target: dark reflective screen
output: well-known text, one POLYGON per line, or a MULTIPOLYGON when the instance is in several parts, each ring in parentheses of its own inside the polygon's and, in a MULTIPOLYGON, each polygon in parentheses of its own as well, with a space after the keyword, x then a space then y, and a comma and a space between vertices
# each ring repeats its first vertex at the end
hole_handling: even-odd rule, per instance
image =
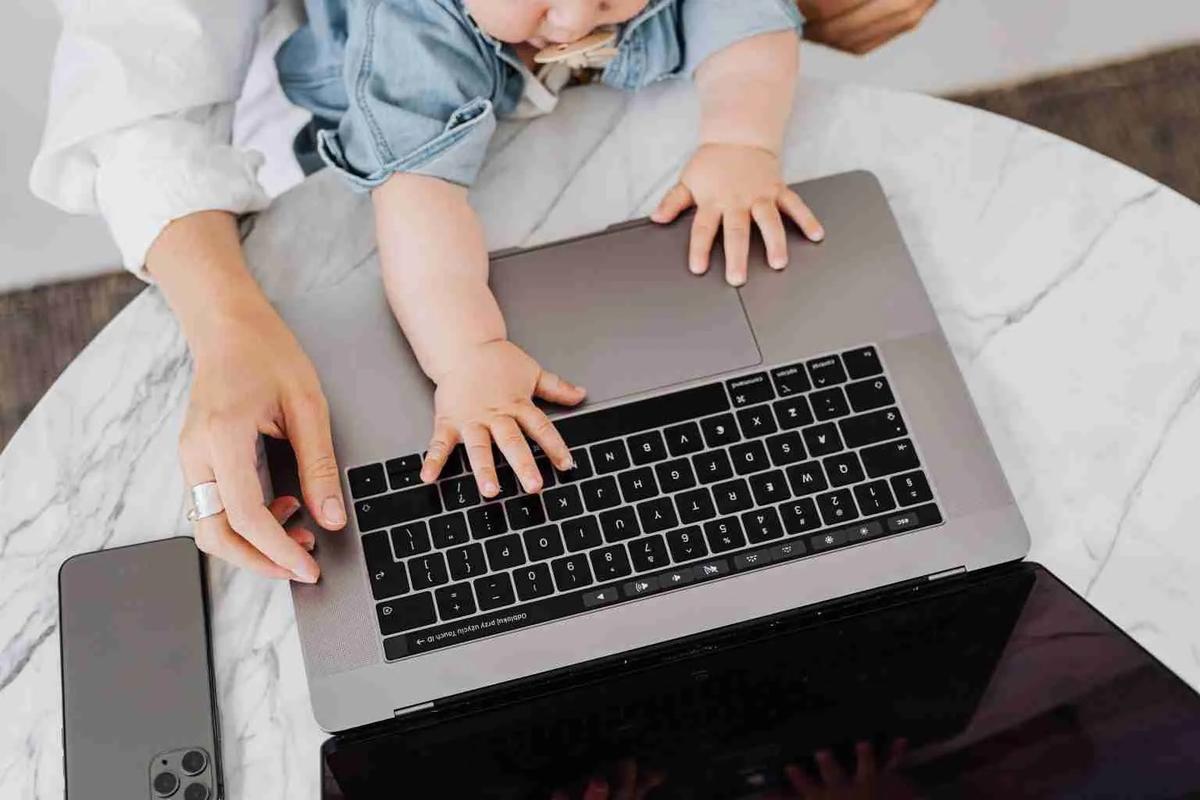
POLYGON ((659 652, 542 684, 535 693, 485 695, 428 718, 335 738, 323 750, 327 800, 378 798, 534 798, 541 800, 673 800, 687 798, 1055 798, 1200 796, 1200 698, 1039 566, 1021 564, 983 576, 951 580, 806 612, 711 639, 687 651, 659 652))

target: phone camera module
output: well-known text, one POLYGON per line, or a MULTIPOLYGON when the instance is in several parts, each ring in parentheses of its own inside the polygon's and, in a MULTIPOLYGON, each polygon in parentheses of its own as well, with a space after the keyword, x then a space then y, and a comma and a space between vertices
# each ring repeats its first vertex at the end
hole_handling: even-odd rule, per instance
POLYGON ((153 779, 152 786, 156 795, 161 798, 166 798, 175 794, 180 785, 180 780, 173 772, 167 771, 161 771, 153 779))
POLYGON ((186 788, 183 796, 184 800, 210 800, 211 794, 209 787, 205 784, 201 783, 191 783, 186 788))
POLYGON ((207 756, 202 750, 189 750, 183 756, 181 762, 181 766, 186 775, 190 776, 194 776, 202 772, 207 765, 207 756))

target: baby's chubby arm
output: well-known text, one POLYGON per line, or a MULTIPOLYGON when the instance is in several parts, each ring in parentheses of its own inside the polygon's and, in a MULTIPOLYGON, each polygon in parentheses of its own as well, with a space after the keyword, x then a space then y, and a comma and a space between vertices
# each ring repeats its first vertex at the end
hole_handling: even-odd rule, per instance
POLYGON ((507 340, 505 321, 487 282, 488 258, 481 225, 469 204, 465 188, 438 178, 398 172, 373 191, 377 239, 385 286, 390 305, 424 371, 436 385, 434 429, 421 475, 426 482, 435 480, 454 446, 462 441, 482 496, 494 497, 499 491, 491 444, 494 439, 526 491, 539 492, 543 483, 525 436, 537 442, 559 470, 572 468, 571 454, 547 416, 531 402, 533 397, 571 406, 583 401, 584 390, 541 368, 533 358, 507 340))
POLYGON ((746 282, 748 252, 753 220, 762 233, 769 265, 776 270, 786 267, 788 259, 786 237, 780 210, 790 217, 812 241, 822 240, 825 231, 806 204, 782 182, 779 159, 785 125, 791 113, 798 63, 796 32, 789 30, 758 35, 738 42, 708 57, 694 74, 701 101, 700 144, 677 183, 665 196, 651 218, 658 223, 668 223, 693 204, 698 208, 693 221, 688 268, 697 275, 706 271, 717 230, 723 228, 727 282, 736 286, 746 282))

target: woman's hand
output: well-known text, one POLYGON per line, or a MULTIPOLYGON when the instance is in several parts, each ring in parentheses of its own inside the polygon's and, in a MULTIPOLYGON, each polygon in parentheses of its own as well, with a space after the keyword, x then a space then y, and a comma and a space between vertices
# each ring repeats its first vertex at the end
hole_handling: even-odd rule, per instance
POLYGON ((759 228, 765 244, 768 263, 774 269, 783 269, 788 263, 787 240, 780 211, 793 220, 810 240, 819 241, 824 238, 824 230, 812 211, 782 180, 778 158, 768 149, 738 144, 703 144, 695 153, 676 184, 664 197, 650 218, 657 223, 668 223, 694 204, 697 209, 692 224, 688 263, 692 273, 703 274, 708 268, 713 242, 720 227, 724 233, 725 276, 730 285, 739 286, 746 282, 748 253, 753 224, 759 228))
POLYGON ((303 494, 312 517, 328 530, 343 528, 346 516, 325 399, 312 364, 245 269, 232 217, 222 212, 203 212, 173 222, 160 236, 149 253, 147 267, 158 282, 179 319, 193 355, 195 371, 189 405, 180 439, 180 456, 188 486, 215 480, 226 512, 196 522, 196 545, 205 552, 271 577, 316 582, 320 570, 309 552, 316 542, 313 532, 302 529, 287 531, 282 527, 300 505, 299 499, 282 495, 266 506, 257 471, 257 447, 260 433, 289 440, 296 454, 303 494))
POLYGON ((846 52, 860 55, 870 52, 900 35, 916 28, 934 5, 935 0, 798 0, 797 5, 805 17, 804 38, 846 52))
POLYGON ((495 340, 472 347, 457 357, 454 368, 439 376, 435 399, 434 429, 421 474, 423 481, 435 481, 451 451, 461 440, 482 497, 495 497, 500 491, 492 449, 494 440, 526 492, 539 492, 544 484, 525 436, 537 443, 559 471, 573 469, 573 460, 565 443, 547 416, 532 401, 533 396, 569 407, 581 403, 586 391, 541 368, 533 358, 508 340, 495 340))

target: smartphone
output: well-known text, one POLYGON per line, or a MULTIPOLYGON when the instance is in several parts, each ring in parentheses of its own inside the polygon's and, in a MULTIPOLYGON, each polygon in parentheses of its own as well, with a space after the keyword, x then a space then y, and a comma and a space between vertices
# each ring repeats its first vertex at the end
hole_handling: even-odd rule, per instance
POLYGON ((63 703, 63 739, 67 798, 218 800, 223 796, 219 737, 210 646, 203 558, 190 537, 178 537, 73 556, 59 570, 60 628, 63 703))

